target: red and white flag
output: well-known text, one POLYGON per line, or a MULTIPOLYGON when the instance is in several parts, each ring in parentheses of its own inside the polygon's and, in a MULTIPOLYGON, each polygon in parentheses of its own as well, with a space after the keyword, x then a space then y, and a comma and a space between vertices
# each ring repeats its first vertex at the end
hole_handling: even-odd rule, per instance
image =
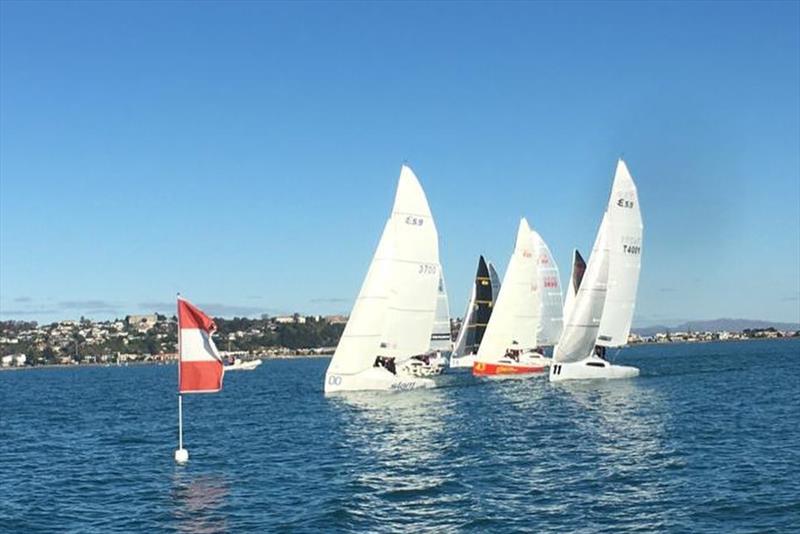
POLYGON ((179 354, 179 393, 188 393, 215 392, 221 390, 224 371, 222 360, 212 339, 211 334, 217 329, 213 320, 189 302, 179 297, 178 302, 179 354))

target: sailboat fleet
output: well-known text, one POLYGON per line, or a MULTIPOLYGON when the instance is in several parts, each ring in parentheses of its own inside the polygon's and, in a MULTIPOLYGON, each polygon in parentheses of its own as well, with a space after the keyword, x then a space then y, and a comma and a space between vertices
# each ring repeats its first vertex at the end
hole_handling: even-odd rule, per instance
MULTIPOLYGON (((325 376, 324 391, 330 393, 367 390, 398 391, 436 387, 440 374, 469 369, 475 377, 495 378, 547 374, 551 382, 587 379, 617 379, 638 377, 639 369, 610 363, 606 355, 607 349, 626 345, 630 331, 641 264, 643 228, 636 187, 625 162, 618 160, 610 196, 588 262, 575 249, 564 301, 557 265, 545 241, 523 217, 519 222, 514 246, 502 283, 492 263, 480 255, 470 297, 455 344, 451 340, 449 303, 439 255, 439 236, 424 190, 410 166, 402 166, 393 205, 347 323, 325 376)), ((213 319, 178 295, 178 445, 174 461, 183 465, 190 458, 183 442, 183 394, 220 392, 225 371, 243 367, 225 366, 211 336, 216 329, 213 319)))
POLYGON ((470 298, 454 343, 451 339, 449 305, 439 254, 439 236, 424 190, 410 166, 402 165, 394 203, 342 336, 324 377, 325 393, 365 390, 399 391, 435 387, 441 374, 470 369, 474 376, 492 378, 546 374, 553 383, 567 380, 632 378, 640 374, 637 368, 612 364, 607 357, 606 349, 625 346, 630 331, 641 263, 643 227, 635 183, 623 159, 618 161, 609 200, 587 262, 576 249, 564 296, 556 263, 544 239, 522 218, 519 223, 514 246, 502 283, 493 265, 480 255, 470 298))

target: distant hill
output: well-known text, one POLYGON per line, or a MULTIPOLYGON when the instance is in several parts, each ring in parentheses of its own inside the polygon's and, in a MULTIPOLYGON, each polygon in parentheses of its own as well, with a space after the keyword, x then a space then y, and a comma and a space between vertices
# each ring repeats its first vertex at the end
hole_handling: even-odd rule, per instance
POLYGON ((722 318, 722 319, 690 321, 675 325, 657 325, 639 328, 632 328, 633 332, 641 336, 651 336, 657 333, 669 331, 671 332, 702 331, 718 332, 721 331, 740 332, 746 329, 760 329, 772 327, 778 330, 789 331, 795 331, 800 330, 800 324, 796 323, 785 323, 759 320, 739 319, 732 319, 722 318))

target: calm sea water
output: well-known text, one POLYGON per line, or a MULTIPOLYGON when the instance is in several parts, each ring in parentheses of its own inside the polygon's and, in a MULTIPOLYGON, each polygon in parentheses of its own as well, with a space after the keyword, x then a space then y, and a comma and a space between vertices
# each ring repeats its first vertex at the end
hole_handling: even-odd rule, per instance
POLYGON ((328 399, 320 392, 327 359, 269 361, 252 373, 228 373, 222 394, 185 397, 187 466, 175 466, 172 457, 176 444, 176 367, 170 366, 36 370, 0 373, 0 530, 12 532, 337 532, 453 531, 458 532, 550 531, 797 532, 800 514, 800 340, 634 347, 618 353, 617 360, 639 366, 643 373, 637 380, 551 384, 544 378, 485 382, 463 376, 449 379, 449 388, 389 395, 363 394, 328 399))

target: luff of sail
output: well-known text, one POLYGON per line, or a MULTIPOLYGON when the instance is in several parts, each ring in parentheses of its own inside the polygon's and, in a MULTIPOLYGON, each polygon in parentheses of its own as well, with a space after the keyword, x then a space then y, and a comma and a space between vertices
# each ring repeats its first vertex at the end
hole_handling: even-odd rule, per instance
POLYGON ((395 357, 398 363, 413 356, 427 351, 433 326, 440 269, 438 257, 438 237, 425 194, 410 167, 402 166, 393 208, 342 336, 329 366, 328 373, 355 374, 371 367, 378 355, 395 357))
POLYGON ((602 318, 598 334, 597 344, 609 347, 626 345, 630 332, 641 265, 641 260, 643 225, 636 186, 624 161, 620 159, 617 166, 607 210, 608 231, 609 268, 607 291, 602 318))
POLYGON ((482 342, 478 350, 478 360, 489 361, 503 356, 514 343, 521 349, 531 349, 536 347, 538 326, 541 312, 541 305, 537 274, 537 266, 536 243, 527 221, 524 217, 520 222, 513 252, 503 280, 501 288, 482 342))
POLYGON ((589 355, 596 341, 606 297, 606 290, 608 275, 608 254, 607 217, 604 215, 582 280, 570 308, 569 316, 565 317, 564 329, 557 345, 554 350, 553 361, 565 363, 582 360, 589 355))

